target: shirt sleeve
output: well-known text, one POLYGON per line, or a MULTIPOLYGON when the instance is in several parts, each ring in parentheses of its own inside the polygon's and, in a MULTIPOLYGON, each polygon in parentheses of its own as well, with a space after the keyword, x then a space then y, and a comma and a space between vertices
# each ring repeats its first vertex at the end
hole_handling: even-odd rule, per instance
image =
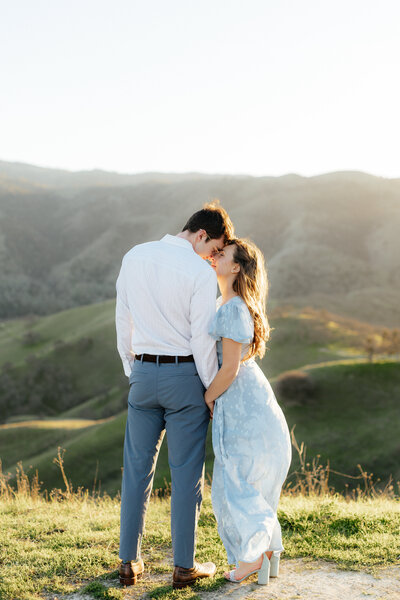
POLYGON ((191 299, 190 310, 191 337, 190 343, 196 366, 199 376, 206 388, 210 385, 218 370, 218 364, 215 341, 208 333, 210 325, 215 315, 216 307, 217 281, 215 274, 211 267, 198 277, 196 281, 194 292, 191 299))
POLYGON ((134 356, 131 345, 133 326, 133 322, 128 305, 125 280, 125 266, 123 261, 119 275, 116 284, 117 297, 116 300, 116 320, 117 348, 122 360, 124 371, 126 376, 129 377, 131 373, 131 366, 133 362, 134 356))
POLYGON ((223 338, 227 338, 240 343, 249 343, 253 340, 254 332, 254 323, 247 307, 244 303, 229 302, 220 307, 213 320, 208 331, 211 337, 218 341, 223 338))

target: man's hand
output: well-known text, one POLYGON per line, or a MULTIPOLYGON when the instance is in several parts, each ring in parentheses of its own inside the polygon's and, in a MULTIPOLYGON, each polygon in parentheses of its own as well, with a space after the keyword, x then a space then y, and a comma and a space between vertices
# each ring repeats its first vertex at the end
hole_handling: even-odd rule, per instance
POLYGON ((207 405, 210 411, 210 417, 212 420, 214 410, 215 400, 209 400, 207 396, 207 392, 206 391, 204 398, 207 405))

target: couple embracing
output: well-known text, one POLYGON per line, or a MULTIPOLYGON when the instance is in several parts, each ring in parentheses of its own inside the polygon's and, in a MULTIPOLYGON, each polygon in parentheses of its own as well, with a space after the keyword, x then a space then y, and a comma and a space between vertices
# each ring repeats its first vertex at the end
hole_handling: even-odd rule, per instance
POLYGON ((173 587, 178 589, 193 584, 197 579, 214 576, 217 567, 211 562, 201 564, 195 561, 196 527, 202 501, 206 436, 210 417, 215 457, 212 486, 212 501, 220 536, 226 549, 228 562, 237 568, 225 573, 227 580, 236 583, 257 572, 259 584, 267 584, 270 576, 278 576, 280 554, 283 549, 277 510, 280 494, 291 461, 291 445, 287 424, 268 381, 254 359, 264 355, 269 329, 265 308, 268 284, 262 253, 252 242, 234 237, 234 228, 226 211, 218 203, 210 203, 193 215, 178 235, 165 235, 162 240, 136 245, 124 256, 117 283, 116 323, 118 348, 130 386, 124 448, 124 466, 122 483, 119 578, 122 585, 134 585, 145 568, 141 555, 141 543, 157 458, 165 431, 167 435, 169 464, 171 473, 171 531, 174 560, 173 587), (217 281, 221 294, 217 301, 217 281))

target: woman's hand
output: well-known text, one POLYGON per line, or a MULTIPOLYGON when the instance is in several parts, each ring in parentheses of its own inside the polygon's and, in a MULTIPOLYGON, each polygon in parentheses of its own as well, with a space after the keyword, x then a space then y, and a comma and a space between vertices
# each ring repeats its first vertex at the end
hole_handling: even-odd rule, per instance
POLYGON ((207 396, 207 392, 206 391, 204 398, 205 401, 210 411, 210 417, 212 420, 214 410, 215 400, 209 400, 207 396))
POLYGON ((212 420, 214 410, 215 400, 221 396, 234 381, 240 369, 241 353, 242 344, 228 338, 222 338, 223 356, 223 361, 222 365, 204 396, 205 401, 210 411, 210 417, 212 420))

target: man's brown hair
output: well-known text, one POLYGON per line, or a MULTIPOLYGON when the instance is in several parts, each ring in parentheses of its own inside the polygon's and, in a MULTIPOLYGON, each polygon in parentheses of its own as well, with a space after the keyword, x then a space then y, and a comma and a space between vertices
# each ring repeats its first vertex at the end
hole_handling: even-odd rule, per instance
POLYGON ((213 202, 205 204, 202 209, 193 214, 189 219, 181 231, 189 230, 192 234, 202 229, 204 229, 210 239, 218 239, 223 235, 225 243, 234 237, 234 227, 226 210, 219 204, 219 200, 214 200, 213 202))

